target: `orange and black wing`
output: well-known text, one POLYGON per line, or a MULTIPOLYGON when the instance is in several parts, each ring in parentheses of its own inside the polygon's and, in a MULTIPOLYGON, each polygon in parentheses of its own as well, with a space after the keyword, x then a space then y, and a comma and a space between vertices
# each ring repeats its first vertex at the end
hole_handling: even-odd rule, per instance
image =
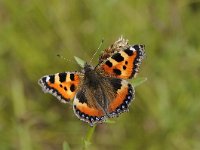
POLYGON ((77 92, 74 99, 73 106, 74 111, 77 117, 82 120, 89 123, 91 126, 97 123, 101 123, 110 117, 116 117, 120 114, 124 112, 128 111, 128 108, 131 102, 134 98, 134 90, 132 86, 125 80, 117 78, 108 77, 102 77, 101 82, 103 86, 102 87, 92 91, 87 85, 78 91, 77 92), (100 103, 103 102, 105 103, 100 103))
POLYGON ((73 103, 73 106, 74 112, 79 119, 88 123, 92 126, 97 123, 102 123, 106 118, 105 113, 103 109, 98 103, 96 99, 94 94, 98 95, 98 93, 95 93, 91 91, 91 90, 86 87, 84 87, 80 90, 79 90, 75 96, 73 103))
POLYGON ((73 99, 79 86, 80 86, 82 74, 77 72, 64 72, 62 73, 55 73, 57 74, 43 76, 38 82, 39 84, 42 88, 45 93, 49 93, 55 96, 59 100, 64 103, 68 102, 72 99, 73 99))
MULTIPOLYGON (((116 94, 115 95, 114 97, 110 99, 108 107, 108 112, 110 115, 110 117, 116 117, 120 114, 129 110, 128 108, 130 104, 133 100, 135 96, 135 92, 134 89, 130 83, 128 83, 128 81, 121 79, 114 78, 110 79, 110 85, 111 85, 110 89, 114 91, 112 92, 116 94)), ((108 97, 109 99, 109 96, 108 97)))
POLYGON ((102 63, 97 66, 97 69, 102 70, 103 70, 103 72, 109 76, 124 79, 129 79, 133 77, 135 77, 139 70, 139 67, 145 54, 144 47, 144 45, 132 45, 134 46, 129 46, 129 47, 124 49, 122 48, 114 53, 109 57, 105 59, 102 63))

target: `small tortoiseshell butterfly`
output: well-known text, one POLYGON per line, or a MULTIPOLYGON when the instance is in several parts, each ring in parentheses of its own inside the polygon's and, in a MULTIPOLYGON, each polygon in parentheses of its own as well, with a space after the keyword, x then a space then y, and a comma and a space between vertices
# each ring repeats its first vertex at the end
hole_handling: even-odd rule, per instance
POLYGON ((145 54, 144 45, 129 45, 127 40, 126 40, 121 37, 113 44, 109 48, 105 49, 99 58, 99 63, 96 67, 92 67, 92 66, 86 63, 83 68, 82 72, 68 72, 58 73, 51 75, 47 75, 43 77, 39 80, 39 84, 42 88, 45 93, 50 93, 59 99, 63 103, 69 102, 73 99, 73 108, 74 112, 79 119, 89 123, 91 126, 97 123, 101 123, 106 120, 106 118, 116 117, 120 114, 124 112, 128 111, 128 107, 131 101, 134 99, 135 93, 134 89, 130 83, 125 79, 130 79, 136 76, 138 72, 141 62, 145 54))

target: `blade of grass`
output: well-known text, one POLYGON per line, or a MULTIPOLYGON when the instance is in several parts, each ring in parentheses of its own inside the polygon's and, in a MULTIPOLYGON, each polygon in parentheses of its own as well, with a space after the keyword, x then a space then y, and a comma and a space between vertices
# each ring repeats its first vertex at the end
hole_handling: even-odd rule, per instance
POLYGON ((147 79, 146 77, 139 77, 141 78, 136 78, 130 82, 134 85, 134 87, 138 86, 148 80, 147 79))
POLYGON ((84 66, 86 62, 80 58, 75 56, 74 57, 76 61, 80 66, 80 67, 84 68, 84 66))
POLYGON ((25 150, 30 150, 32 149, 32 145, 31 136, 30 134, 28 125, 24 123, 20 122, 20 119, 27 113, 26 106, 26 100, 24 96, 24 91, 23 93, 24 88, 23 85, 20 80, 16 79, 14 80, 13 81, 11 87, 12 100, 14 112, 14 115, 16 122, 14 122, 14 128, 18 134, 18 140, 20 148, 18 149, 25 150))
POLYGON ((70 150, 69 144, 65 141, 63 143, 63 150, 70 150))

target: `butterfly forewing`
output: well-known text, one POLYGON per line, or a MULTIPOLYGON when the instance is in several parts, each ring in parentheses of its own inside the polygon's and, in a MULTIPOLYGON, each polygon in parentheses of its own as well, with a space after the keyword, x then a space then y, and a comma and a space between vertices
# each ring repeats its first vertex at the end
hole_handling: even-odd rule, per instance
POLYGON ((80 85, 83 74, 82 74, 78 72, 64 72, 62 73, 58 73, 50 75, 47 75, 41 78, 38 82, 39 84, 42 88, 45 93, 50 93, 59 99, 60 101, 65 103, 71 101, 69 100, 73 99, 77 90, 80 85))
POLYGON ((121 48, 123 49, 120 51, 115 52, 112 56, 103 61, 97 68, 101 70, 102 69, 107 75, 119 78, 125 79, 129 79, 133 77, 135 77, 139 70, 139 65, 140 65, 142 60, 145 53, 144 49, 144 45, 134 45, 125 49, 121 48))

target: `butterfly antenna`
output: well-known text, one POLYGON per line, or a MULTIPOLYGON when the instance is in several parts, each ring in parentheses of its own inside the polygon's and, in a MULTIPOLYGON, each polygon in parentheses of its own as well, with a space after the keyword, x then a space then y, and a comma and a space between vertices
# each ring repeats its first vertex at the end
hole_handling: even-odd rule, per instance
POLYGON ((67 59, 63 56, 59 54, 57 54, 57 58, 58 57, 65 60, 67 62, 69 62, 75 64, 74 62, 68 59, 67 59))
POLYGON ((100 42, 99 46, 93 55, 89 63, 90 65, 91 63, 94 58, 94 57, 97 53, 102 45, 104 41, 104 39, 102 39, 101 44, 100 42))

